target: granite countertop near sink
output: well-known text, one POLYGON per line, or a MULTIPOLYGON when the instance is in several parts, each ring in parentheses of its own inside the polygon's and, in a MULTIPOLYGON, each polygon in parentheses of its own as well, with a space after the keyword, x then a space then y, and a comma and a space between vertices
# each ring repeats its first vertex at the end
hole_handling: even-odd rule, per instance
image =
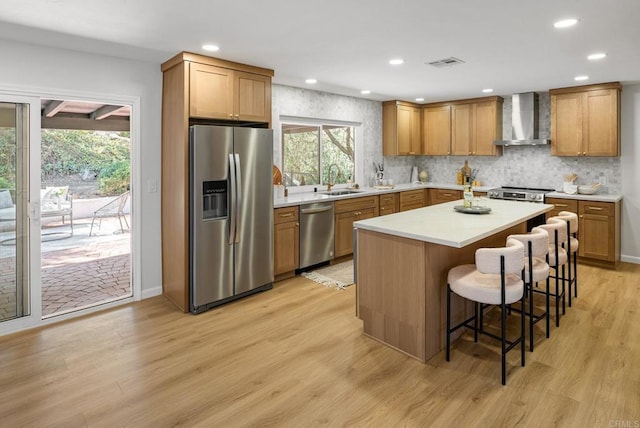
POLYGON ((569 199, 582 200, 592 201, 607 202, 617 202, 622 200, 622 195, 614 194, 595 194, 591 195, 581 194, 569 194, 562 192, 557 191, 555 192, 547 193, 544 197, 551 198, 569 199))
MULTIPOLYGON (((350 189, 360 191, 357 193, 352 193, 344 195, 329 195, 325 194, 326 190, 320 190, 317 192, 309 192, 289 193, 289 196, 285 198, 274 198, 274 208, 278 208, 299 205, 303 205, 317 202, 341 200, 345 199, 376 195, 390 193, 419 189, 435 188, 453 190, 463 190, 463 185, 430 183, 420 184, 405 183, 396 185, 391 189, 381 189, 370 187, 362 187, 359 189, 350 189)), ((486 192, 496 186, 480 186, 472 188, 475 191, 486 192)), ((333 190, 349 190, 345 187, 340 187, 333 190)))

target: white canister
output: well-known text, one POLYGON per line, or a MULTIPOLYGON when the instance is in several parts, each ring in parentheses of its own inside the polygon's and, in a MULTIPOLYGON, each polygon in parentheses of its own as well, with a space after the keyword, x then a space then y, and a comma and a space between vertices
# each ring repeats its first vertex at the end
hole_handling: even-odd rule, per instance
POLYGON ((284 185, 274 185, 274 194, 277 199, 281 199, 285 197, 284 193, 284 189, 285 189, 284 185))

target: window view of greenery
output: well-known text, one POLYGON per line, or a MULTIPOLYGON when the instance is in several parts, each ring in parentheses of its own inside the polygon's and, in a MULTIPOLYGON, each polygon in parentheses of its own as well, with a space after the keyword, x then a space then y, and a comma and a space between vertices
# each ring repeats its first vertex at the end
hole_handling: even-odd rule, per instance
POLYGON ((329 183, 335 184, 344 183, 353 178, 355 161, 355 128, 351 126, 335 125, 316 125, 282 124, 282 148, 284 185, 291 186, 313 185, 318 184, 323 185, 329 183))
POLYGON ((41 149, 42 181, 43 187, 48 184, 54 185, 69 184, 71 193, 76 193, 76 197, 109 196, 121 194, 129 189, 130 177, 130 132, 121 132, 44 129, 41 134, 41 149))

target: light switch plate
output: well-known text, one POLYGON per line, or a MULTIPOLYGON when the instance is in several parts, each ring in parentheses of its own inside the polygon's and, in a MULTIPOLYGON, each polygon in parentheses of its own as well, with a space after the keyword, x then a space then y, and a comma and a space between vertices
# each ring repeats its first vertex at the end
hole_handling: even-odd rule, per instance
POLYGON ((158 190, 158 181, 154 179, 150 179, 152 180, 148 180, 147 185, 149 194, 150 193, 156 193, 158 190))

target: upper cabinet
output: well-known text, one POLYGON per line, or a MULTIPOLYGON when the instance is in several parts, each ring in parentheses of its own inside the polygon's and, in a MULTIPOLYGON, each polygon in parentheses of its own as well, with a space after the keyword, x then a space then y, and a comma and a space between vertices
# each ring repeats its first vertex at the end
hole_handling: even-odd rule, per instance
POLYGON ((210 65, 192 62, 189 66, 189 108, 190 116, 196 118, 266 122, 271 121, 271 77, 263 75, 234 70, 210 65))
POLYGON ((452 108, 449 104, 431 107, 423 107, 422 112, 422 123, 423 127, 422 131, 424 155, 447 155, 451 154, 451 112, 452 108))
POLYGON ((493 144, 494 140, 502 138, 502 109, 503 99, 499 97, 487 97, 431 104, 423 106, 422 114, 423 120, 423 143, 424 153, 428 155, 483 155, 492 156, 502 154, 501 148, 493 144))
POLYGON ((551 106, 551 154, 558 156, 620 156, 620 100, 621 84, 616 82, 604 84, 556 89, 550 90, 551 106))
POLYGON ((383 103, 383 156, 392 156, 417 155, 423 154, 422 150, 421 135, 421 111, 419 106, 413 104, 400 101, 389 101, 383 103))

